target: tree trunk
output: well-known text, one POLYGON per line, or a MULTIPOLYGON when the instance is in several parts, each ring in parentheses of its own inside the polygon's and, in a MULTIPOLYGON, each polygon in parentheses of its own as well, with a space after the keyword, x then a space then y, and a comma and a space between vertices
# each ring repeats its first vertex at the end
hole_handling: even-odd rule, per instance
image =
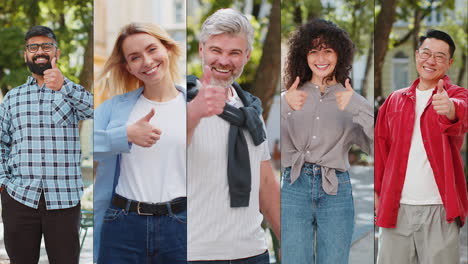
POLYGON ((421 23, 423 16, 420 9, 416 9, 415 12, 414 17, 414 21, 413 40, 413 50, 416 50, 418 47, 419 38, 419 34, 421 26, 421 23))
POLYGON ((263 114, 264 121, 268 120, 268 116, 276 89, 279 82, 280 74, 280 66, 281 60, 280 55, 281 51, 280 42, 280 0, 273 0, 268 30, 263 46, 263 50, 262 55, 255 77, 252 90, 254 95, 258 96, 262 100, 263 114))
POLYGON ((93 42, 94 44, 93 27, 89 25, 88 32, 88 41, 85 50, 84 54, 83 67, 79 77, 80 83, 86 90, 91 91, 91 89, 93 81, 93 42))
POLYGON ((414 51, 415 49, 416 51, 419 40, 419 34, 421 26, 421 22, 426 16, 430 15, 432 11, 431 7, 422 10, 420 9, 415 10, 414 19, 414 24, 413 28, 406 33, 402 38, 397 41, 394 42, 393 45, 394 48, 399 46, 403 44, 412 36, 413 36, 413 43, 414 51))
MULTIPOLYGON (((459 72, 457 78, 457 82, 456 84, 461 86, 465 77, 466 71, 467 54, 464 51, 461 56, 462 64, 459 70, 459 72)), ((468 85, 468 83, 464 83, 464 85, 468 85)))
POLYGON ((374 34, 371 34, 369 48, 368 48, 366 64, 364 75, 364 76, 361 87, 362 87, 362 91, 361 93, 363 97, 367 97, 368 83, 368 78, 370 70, 372 66, 374 54, 374 34))
POLYGON ((296 25, 299 26, 302 24, 302 12, 301 7, 299 3, 296 3, 295 7, 294 8, 293 20, 296 25))
POLYGON ((396 8, 397 0, 385 0, 387 1, 382 1, 381 10, 377 18, 376 24, 375 28, 378 29, 374 32, 375 42, 375 55, 374 62, 375 72, 374 70, 375 77, 374 81, 375 97, 383 95, 382 84, 382 73, 385 56, 388 49, 389 34, 390 34, 395 18, 396 14, 396 8))

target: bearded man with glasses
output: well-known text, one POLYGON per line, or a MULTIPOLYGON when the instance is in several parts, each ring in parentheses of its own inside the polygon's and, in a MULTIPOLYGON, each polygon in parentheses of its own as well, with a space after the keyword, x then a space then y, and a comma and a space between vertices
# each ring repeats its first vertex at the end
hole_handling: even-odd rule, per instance
POLYGON ((11 90, 0 105, 0 183, 5 247, 11 262, 17 264, 27 264, 38 263, 42 236, 44 237, 49 263, 58 263, 77 264, 79 260, 79 243, 80 201, 83 191, 79 129, 78 124, 79 120, 93 118, 93 96, 81 86, 64 77, 57 65, 60 54, 55 34, 51 29, 43 26, 34 26, 26 33, 25 42, 24 59, 33 76, 28 77, 26 83, 11 90))
POLYGON ((450 79, 446 74, 452 64, 455 45, 451 37, 443 31, 429 30, 419 40, 419 46, 415 53, 415 64, 419 76, 410 87, 393 92, 387 99, 380 109, 375 129, 375 196, 376 224, 381 227, 379 242, 379 252, 377 262, 381 264, 390 263, 459 263, 459 232, 466 219, 468 207, 467 188, 463 168, 463 161, 460 154, 464 136, 468 129, 468 91, 464 88, 451 83, 450 79))

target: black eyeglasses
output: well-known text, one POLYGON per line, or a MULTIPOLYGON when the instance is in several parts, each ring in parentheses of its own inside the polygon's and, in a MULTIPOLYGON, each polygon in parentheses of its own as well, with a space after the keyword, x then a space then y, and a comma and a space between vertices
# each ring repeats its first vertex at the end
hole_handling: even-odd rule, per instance
POLYGON ((39 44, 27 44, 26 47, 29 52, 34 53, 38 51, 41 47, 44 52, 48 52, 52 50, 52 48, 57 47, 55 43, 43 43, 39 44))
POLYGON ((434 56, 435 61, 439 63, 444 63, 448 58, 447 56, 442 53, 437 52, 433 53, 430 50, 426 49, 418 50, 418 52, 419 55, 422 60, 426 60, 433 56, 434 56))

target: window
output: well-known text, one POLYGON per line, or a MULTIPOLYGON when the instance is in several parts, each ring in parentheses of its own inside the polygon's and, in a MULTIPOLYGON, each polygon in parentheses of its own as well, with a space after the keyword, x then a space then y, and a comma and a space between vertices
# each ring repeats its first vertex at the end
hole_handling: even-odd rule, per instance
POLYGON ((178 0, 174 2, 175 18, 175 23, 184 23, 184 17, 185 17, 183 5, 183 1, 178 0))
POLYGON ((392 72, 393 90, 396 90, 407 87, 409 84, 409 79, 408 66, 409 60, 408 56, 406 56, 404 52, 400 51, 398 51, 394 56, 392 60, 392 72))

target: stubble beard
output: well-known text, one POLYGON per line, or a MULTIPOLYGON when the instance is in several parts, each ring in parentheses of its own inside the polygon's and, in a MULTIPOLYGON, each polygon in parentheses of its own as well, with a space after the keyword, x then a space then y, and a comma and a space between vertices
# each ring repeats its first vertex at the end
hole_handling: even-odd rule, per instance
MULTIPOLYGON (((220 86, 226 88, 226 89, 231 87, 232 83, 240 77, 243 71, 245 65, 241 65, 243 66, 236 72, 233 71, 233 75, 227 80, 221 80, 217 79, 212 76, 210 83, 210 85, 216 86, 220 86)), ((202 69, 206 68, 205 67, 205 65, 208 65, 212 70, 212 66, 207 64, 203 55, 202 56, 202 69)))

